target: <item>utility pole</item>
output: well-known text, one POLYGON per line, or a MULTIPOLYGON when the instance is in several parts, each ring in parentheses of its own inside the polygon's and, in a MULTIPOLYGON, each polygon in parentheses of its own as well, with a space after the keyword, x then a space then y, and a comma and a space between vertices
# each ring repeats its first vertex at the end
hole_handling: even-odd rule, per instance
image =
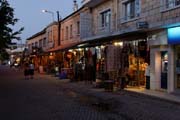
POLYGON ((60 37, 60 28, 61 30, 60 18, 59 11, 57 11, 57 16, 58 28, 58 46, 62 45, 61 44, 60 37))

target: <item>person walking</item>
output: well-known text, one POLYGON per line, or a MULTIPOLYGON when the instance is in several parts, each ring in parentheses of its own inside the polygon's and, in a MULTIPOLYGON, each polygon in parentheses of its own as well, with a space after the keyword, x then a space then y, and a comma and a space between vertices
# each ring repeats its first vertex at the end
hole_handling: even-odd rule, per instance
POLYGON ((33 78, 34 74, 34 64, 31 62, 30 61, 29 68, 30 78, 33 79, 34 77, 33 78))

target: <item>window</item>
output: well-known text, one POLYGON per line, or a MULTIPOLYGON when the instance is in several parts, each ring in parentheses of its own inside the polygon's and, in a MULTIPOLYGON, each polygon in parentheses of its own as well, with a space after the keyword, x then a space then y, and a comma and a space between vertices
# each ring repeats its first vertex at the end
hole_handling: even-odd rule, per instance
POLYGON ((140 0, 128 0, 128 1, 123 3, 124 18, 124 20, 127 20, 132 19, 139 16, 140 14, 140 0))
POLYGON ((40 49, 42 46, 42 39, 40 39, 39 44, 40 49))
POLYGON ((175 4, 176 6, 180 5, 180 0, 175 0, 175 4))
POLYGON ((34 43, 32 43, 32 47, 34 47, 34 43))
POLYGON ((60 30, 62 31, 62 42, 64 39, 64 29, 60 30))
POLYGON ((100 27, 109 27, 110 26, 111 12, 112 11, 108 10, 106 11, 105 11, 101 13, 100 14, 100 21, 101 19, 100 27))
POLYGON ((46 38, 44 38, 43 41, 43 47, 47 46, 46 45, 46 38))
POLYGON ((165 3, 166 1, 165 5, 167 9, 169 8, 173 8, 180 5, 180 0, 166 0, 165 3))
POLYGON ((28 44, 28 49, 31 50, 32 48, 31 44, 28 44))
POLYGON ((70 25, 70 38, 74 37, 73 36, 73 27, 74 26, 70 25))
POLYGON ((68 36, 69 32, 68 25, 66 28, 66 40, 68 40, 68 36))
POLYGON ((38 47, 38 42, 35 42, 35 47, 38 47))
POLYGON ((80 22, 78 20, 77 25, 77 35, 81 34, 80 33, 80 22))

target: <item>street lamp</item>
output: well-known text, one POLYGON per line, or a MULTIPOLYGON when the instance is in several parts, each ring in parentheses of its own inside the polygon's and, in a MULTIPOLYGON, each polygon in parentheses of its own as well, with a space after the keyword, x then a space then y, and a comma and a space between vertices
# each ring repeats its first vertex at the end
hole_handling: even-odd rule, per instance
POLYGON ((46 13, 50 13, 52 15, 52 19, 54 23, 54 12, 46 10, 42 10, 42 12, 46 13))
MULTIPOLYGON (((50 13, 52 16, 52 21, 53 19, 52 24, 54 21, 54 12, 46 10, 42 10, 43 13, 50 13)), ((51 43, 53 42, 54 45, 54 40, 53 35, 54 37, 53 32, 53 25, 51 28, 52 38, 51 43)), ((49 46, 52 47, 51 45, 49 46)), ((49 39, 49 36, 48 37, 49 39)), ((49 43, 49 40, 48 41, 49 43)))
MULTIPOLYGON (((61 45, 60 38, 60 32, 61 26, 60 22, 61 18, 59 14, 59 11, 55 12, 57 13, 57 17, 58 27, 58 45, 61 45)), ((54 12, 46 10, 42 10, 42 12, 46 13, 44 12, 52 14, 52 18, 54 23, 54 12)))

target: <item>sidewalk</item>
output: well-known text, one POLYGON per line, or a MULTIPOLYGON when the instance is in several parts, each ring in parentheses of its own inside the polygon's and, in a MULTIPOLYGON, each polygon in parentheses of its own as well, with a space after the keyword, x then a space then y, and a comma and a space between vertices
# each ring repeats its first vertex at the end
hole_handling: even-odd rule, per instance
POLYGON ((86 84, 86 83, 82 81, 83 82, 69 82, 69 80, 67 79, 61 80, 57 77, 55 77, 51 75, 43 75, 39 74, 38 76, 40 77, 44 77, 49 80, 58 80, 60 82, 66 83, 66 86, 71 89, 77 92, 78 92, 89 95, 99 97, 105 97, 104 99, 108 98, 112 98, 115 97, 114 95, 128 94, 141 95, 145 97, 150 97, 152 98, 166 101, 178 104, 180 104, 180 96, 160 91, 148 90, 144 88, 134 88, 129 87, 124 89, 125 90, 113 92, 105 92, 105 90, 101 88, 94 88, 94 85, 90 84, 86 84))
POLYGON ((139 94, 146 95, 161 99, 171 102, 178 103, 179 105, 180 101, 180 96, 168 93, 164 91, 158 91, 152 90, 148 90, 144 88, 126 88, 125 90, 129 92, 138 93, 139 94))

